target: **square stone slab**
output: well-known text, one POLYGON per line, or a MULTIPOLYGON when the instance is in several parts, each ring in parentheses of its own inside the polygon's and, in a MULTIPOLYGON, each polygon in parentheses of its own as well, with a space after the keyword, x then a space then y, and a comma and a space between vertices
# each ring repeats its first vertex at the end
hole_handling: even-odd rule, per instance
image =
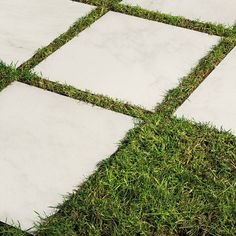
POLYGON ((163 13, 180 16, 193 20, 199 20, 205 22, 209 22, 226 25, 228 26, 236 24, 236 0, 124 0, 122 3, 134 6, 139 6, 146 9, 150 10, 159 11, 163 13))
POLYGON ((210 48, 218 42, 219 37, 207 35, 202 33, 160 23, 118 13, 113 12, 109 12, 88 28, 41 63, 34 70, 50 80, 68 84, 83 90, 88 90, 93 93, 106 95, 115 99, 119 99, 129 103, 141 106, 149 110, 153 110, 156 104, 162 101, 166 91, 174 87, 178 84, 179 79, 188 74, 201 58, 206 55, 210 48))
POLYGON ((19 65, 31 58, 37 49, 47 45, 61 34, 67 31, 72 24, 79 18, 90 12, 94 7, 85 4, 74 2, 70 0, 0 0, 0 59, 9 64, 13 62, 19 65))
POLYGON ((0 151, 1 149, 0 162, 1 183, 0 194, 1 198, 0 205, 0 220, 12 225, 12 219, 16 224, 18 220, 24 230, 32 227, 34 221, 38 220, 36 212, 44 216, 44 211, 47 215, 54 212, 48 206, 55 206, 63 201, 62 195, 72 191, 75 187, 83 182, 87 176, 93 172, 97 163, 113 154, 117 149, 117 144, 125 136, 127 131, 133 127, 133 118, 117 113, 80 102, 76 100, 16 82, 15 82, 0 93, 0 151))
POLYGON ((224 129, 232 131, 236 136, 236 69, 236 49, 235 47, 219 65, 192 94, 175 113, 179 117, 183 116, 187 118, 192 119, 203 122, 209 122, 219 128, 223 127, 224 129))

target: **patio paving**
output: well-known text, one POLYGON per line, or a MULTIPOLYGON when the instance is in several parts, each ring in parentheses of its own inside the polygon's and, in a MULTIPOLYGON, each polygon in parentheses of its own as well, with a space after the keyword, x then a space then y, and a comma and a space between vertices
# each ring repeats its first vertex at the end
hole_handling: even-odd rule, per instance
POLYGON ((73 2, 69 0, 25 0, 2 0, 0 4, 0 58, 3 61, 8 64, 13 63, 19 65, 29 59, 35 52, 39 48, 47 45, 57 37, 68 29, 76 20, 90 12, 95 7, 84 4, 73 2))
POLYGON ((46 78, 53 81, 58 81, 62 83, 66 83, 82 90, 88 90, 93 93, 105 95, 109 96, 115 99, 119 99, 132 104, 141 106, 148 110, 154 110, 156 104, 162 101, 167 90, 175 87, 183 76, 187 75, 200 59, 206 55, 213 45, 217 44, 219 37, 209 35, 202 33, 139 18, 113 12, 109 12, 84 31, 78 36, 65 45, 37 66, 34 71, 46 78))
POLYGON ((149 10, 160 11, 160 12, 184 17, 193 20, 200 20, 204 22, 209 22, 231 26, 236 23, 236 1, 234 0, 178 0, 172 1, 174 0, 123 0, 122 3, 134 6, 139 6, 149 10))
POLYGON ((210 123, 218 128, 222 127, 226 130, 231 130, 236 136, 236 104, 235 106, 236 98, 236 48, 230 52, 227 56, 220 64, 204 81, 191 95, 187 101, 180 107, 175 114, 179 117, 183 116, 187 118, 202 122, 212 122, 210 123))
POLYGON ((0 109, 1 113, 0 120, 0 140, 1 160, 0 164, 1 182, 0 194, 1 198, 0 205, 0 220, 12 224, 12 220, 16 224, 20 221, 21 227, 25 230, 33 226, 33 222, 38 220, 37 212, 40 216, 49 215, 55 211, 48 206, 55 206, 63 201, 63 195, 70 192, 95 170, 96 164, 108 157, 116 151, 118 143, 125 135, 127 131, 133 127, 133 120, 131 117, 93 106, 59 95, 33 87, 15 82, 0 93, 0 109))

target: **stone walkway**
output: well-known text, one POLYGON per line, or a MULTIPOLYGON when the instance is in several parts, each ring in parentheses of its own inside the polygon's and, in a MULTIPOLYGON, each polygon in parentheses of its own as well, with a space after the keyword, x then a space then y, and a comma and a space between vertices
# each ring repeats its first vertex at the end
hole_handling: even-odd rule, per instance
MULTIPOLYGON (((38 219, 38 214, 42 216, 55 213, 49 206, 55 206, 63 201, 63 195, 69 193, 80 184, 95 170, 98 163, 113 154, 117 149, 119 143, 134 126, 135 121, 133 117, 87 104, 83 102, 19 82, 13 82, 0 93, 0 173, 2 181, 0 191, 0 221, 13 225, 19 223, 24 230, 31 228, 38 219)), ((155 112, 155 108, 163 102, 167 91, 178 86, 180 80, 187 75, 221 40, 220 36, 210 34, 112 11, 111 10, 49 56, 32 69, 39 76, 51 81, 72 86, 77 89, 93 94, 106 96, 113 100, 138 107, 145 111, 155 112)), ((0 59, 7 64, 13 63, 19 66, 31 58, 39 48, 45 47, 78 20, 97 9, 95 6, 68 0, 3 0, 0 4, 0 59)), ((212 125, 236 133, 236 47, 225 58, 205 79, 204 81, 177 110, 175 115, 199 122, 208 122, 212 125)), ((170 0, 125 0, 123 3, 165 13, 182 16, 192 20, 208 21, 216 24, 221 23, 231 27, 236 22, 236 2, 232 0, 200 0, 179 0, 174 2, 170 0)))

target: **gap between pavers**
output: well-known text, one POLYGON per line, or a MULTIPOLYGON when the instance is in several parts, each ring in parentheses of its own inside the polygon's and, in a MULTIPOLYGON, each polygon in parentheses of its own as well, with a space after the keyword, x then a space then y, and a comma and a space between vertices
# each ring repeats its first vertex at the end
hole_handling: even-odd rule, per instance
POLYGON ((49 80, 68 84, 82 90, 90 90, 92 93, 105 95, 131 104, 140 106, 148 110, 153 111, 156 105, 162 101, 167 90, 171 89, 177 86, 180 79, 188 74, 192 68, 196 66, 200 59, 204 57, 214 45, 218 43, 220 38, 216 36, 211 36, 206 34, 161 23, 113 12, 109 12, 84 31, 38 65, 33 70, 49 80))
POLYGON ((68 0, 16 0, 2 0, 0 4, 0 59, 9 65, 11 63, 19 65, 31 58, 37 49, 47 45, 64 32, 77 20, 81 17, 86 15, 96 7, 68 0))
POLYGON ((9 224, 15 225, 19 221, 23 230, 31 228, 38 219, 36 212, 43 216, 45 212, 48 216, 56 211, 48 206, 56 206, 63 201, 63 195, 72 192, 74 188, 83 182, 95 169, 97 164, 104 159, 107 158, 117 150, 118 144, 124 137, 130 128, 134 127, 134 118, 107 110, 83 103, 73 99, 36 88, 18 82, 14 82, 0 93, 0 108, 1 112, 0 121, 0 148, 1 152, 0 163, 1 183, 0 194, 1 198, 0 205, 0 220, 9 224))
POLYGON ((174 1, 172 0, 124 0, 121 3, 133 6, 139 6, 145 9, 150 10, 157 11, 177 16, 182 16, 189 19, 194 20, 199 20, 205 22, 209 22, 218 24, 222 24, 226 26, 233 26, 236 22, 236 1, 234 0, 176 0, 174 1))
POLYGON ((216 68, 203 82, 178 109, 174 114, 179 117, 183 117, 194 120, 200 122, 209 122, 213 125, 220 129, 221 128, 232 131, 232 133, 236 135, 236 68, 236 48, 234 48, 226 57, 216 68))

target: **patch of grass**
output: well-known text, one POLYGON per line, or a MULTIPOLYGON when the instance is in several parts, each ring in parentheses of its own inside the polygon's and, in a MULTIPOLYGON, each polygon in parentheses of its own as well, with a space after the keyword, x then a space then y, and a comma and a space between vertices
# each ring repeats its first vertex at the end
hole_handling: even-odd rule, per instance
POLYGON ((3 236, 33 236, 26 232, 23 232, 17 224, 15 227, 7 225, 1 222, 0 223, 0 235, 3 236))
POLYGON ((10 83, 18 78, 18 73, 15 67, 11 66, 6 66, 6 64, 1 61, 0 62, 0 92, 6 87, 7 87, 10 83))
POLYGON ((236 137, 224 132, 219 132, 204 125, 198 124, 194 125, 186 121, 173 118, 160 117, 131 131, 117 153, 102 163, 97 171, 75 192, 69 196, 67 201, 58 207, 59 212, 55 215, 46 219, 38 227, 38 236, 87 235, 189 235, 222 235, 236 235, 235 226, 236 206, 235 202, 236 196, 235 186, 236 174, 236 137))
POLYGON ((0 61, 0 92, 10 84, 14 81, 19 80, 21 77, 28 81, 29 79, 29 81, 33 79, 35 77, 33 73, 32 73, 28 70, 21 70, 17 69, 15 65, 6 65, 4 62, 0 61))

